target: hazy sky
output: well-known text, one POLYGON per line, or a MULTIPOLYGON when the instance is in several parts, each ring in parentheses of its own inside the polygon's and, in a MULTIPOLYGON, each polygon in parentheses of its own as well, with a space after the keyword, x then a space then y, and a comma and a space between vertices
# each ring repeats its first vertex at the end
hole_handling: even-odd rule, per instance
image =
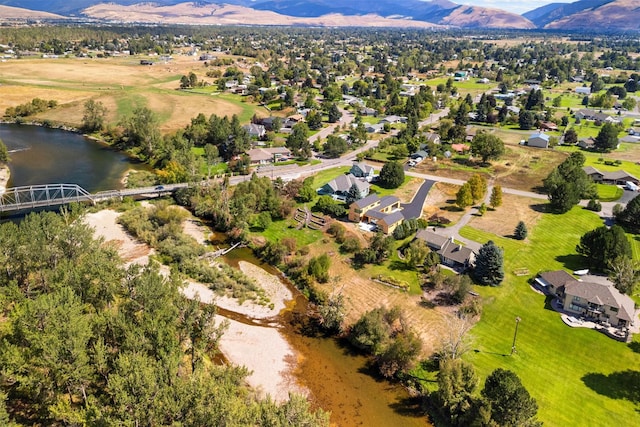
POLYGON ((450 0, 455 3, 487 7, 497 8, 520 14, 534 9, 550 3, 570 3, 578 0, 498 0, 450 0))

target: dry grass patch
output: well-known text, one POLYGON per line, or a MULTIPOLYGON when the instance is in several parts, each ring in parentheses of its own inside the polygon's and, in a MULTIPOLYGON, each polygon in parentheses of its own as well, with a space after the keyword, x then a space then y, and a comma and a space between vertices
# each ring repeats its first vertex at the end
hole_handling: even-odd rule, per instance
POLYGON ((456 185, 438 182, 431 189, 425 202, 423 213, 427 219, 436 213, 439 217, 444 217, 448 219, 453 223, 458 222, 465 212, 457 209, 455 205, 456 194, 460 187, 456 185))
POLYGON ((474 228, 500 236, 507 237, 511 237, 519 221, 524 221, 528 230, 532 230, 543 214, 540 210, 536 210, 532 207, 544 201, 503 193, 503 204, 495 210, 489 210, 482 216, 474 216, 471 220, 469 225, 474 228))
POLYGON ((91 91, 77 90, 71 91, 60 89, 35 87, 33 86, 25 86, 9 84, 0 84, 0 115, 4 114, 5 109, 29 102, 35 98, 39 98, 47 100, 56 100, 59 105, 81 101, 90 97, 91 91))

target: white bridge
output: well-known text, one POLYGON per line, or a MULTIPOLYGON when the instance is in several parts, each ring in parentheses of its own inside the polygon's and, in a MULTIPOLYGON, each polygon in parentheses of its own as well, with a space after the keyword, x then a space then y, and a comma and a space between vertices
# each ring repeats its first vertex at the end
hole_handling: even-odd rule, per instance
POLYGON ((7 188, 0 195, 0 213, 5 212, 28 210, 37 208, 63 205, 73 203, 87 202, 93 204, 113 199, 121 199, 125 197, 150 198, 172 193, 181 188, 187 187, 188 183, 181 183, 129 189, 103 191, 91 194, 76 184, 50 184, 7 188))

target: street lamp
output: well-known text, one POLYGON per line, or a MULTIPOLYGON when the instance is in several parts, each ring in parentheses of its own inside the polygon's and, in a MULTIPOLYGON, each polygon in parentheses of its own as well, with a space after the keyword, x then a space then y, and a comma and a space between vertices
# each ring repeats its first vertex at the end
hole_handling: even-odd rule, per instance
POLYGON ((520 323, 521 319, 519 316, 516 316, 515 321, 516 323, 514 335, 513 342, 511 350, 511 355, 512 355, 517 352, 516 349, 516 341, 518 329, 519 321, 520 323))

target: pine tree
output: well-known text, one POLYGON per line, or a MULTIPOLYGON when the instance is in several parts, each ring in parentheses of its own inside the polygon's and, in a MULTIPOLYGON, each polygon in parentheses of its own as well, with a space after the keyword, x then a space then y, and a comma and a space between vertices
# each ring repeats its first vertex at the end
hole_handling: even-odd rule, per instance
POLYGON ((473 197, 471 187, 469 183, 465 183, 459 190, 456 195, 456 204, 459 208, 464 209, 469 206, 473 205, 473 197))
POLYGON ((517 225, 514 231, 514 237, 518 240, 523 240, 527 238, 528 232, 526 225, 523 221, 520 221, 517 225))
POLYGON ((484 245, 480 249, 477 255, 474 276, 479 283, 486 285, 497 286, 504 280, 503 259, 503 250, 496 246, 494 242, 490 240, 484 245))
POLYGON ((500 185, 495 185, 492 190, 492 193, 490 199, 490 203, 491 207, 495 209, 497 207, 501 206, 502 204, 502 190, 500 185))

